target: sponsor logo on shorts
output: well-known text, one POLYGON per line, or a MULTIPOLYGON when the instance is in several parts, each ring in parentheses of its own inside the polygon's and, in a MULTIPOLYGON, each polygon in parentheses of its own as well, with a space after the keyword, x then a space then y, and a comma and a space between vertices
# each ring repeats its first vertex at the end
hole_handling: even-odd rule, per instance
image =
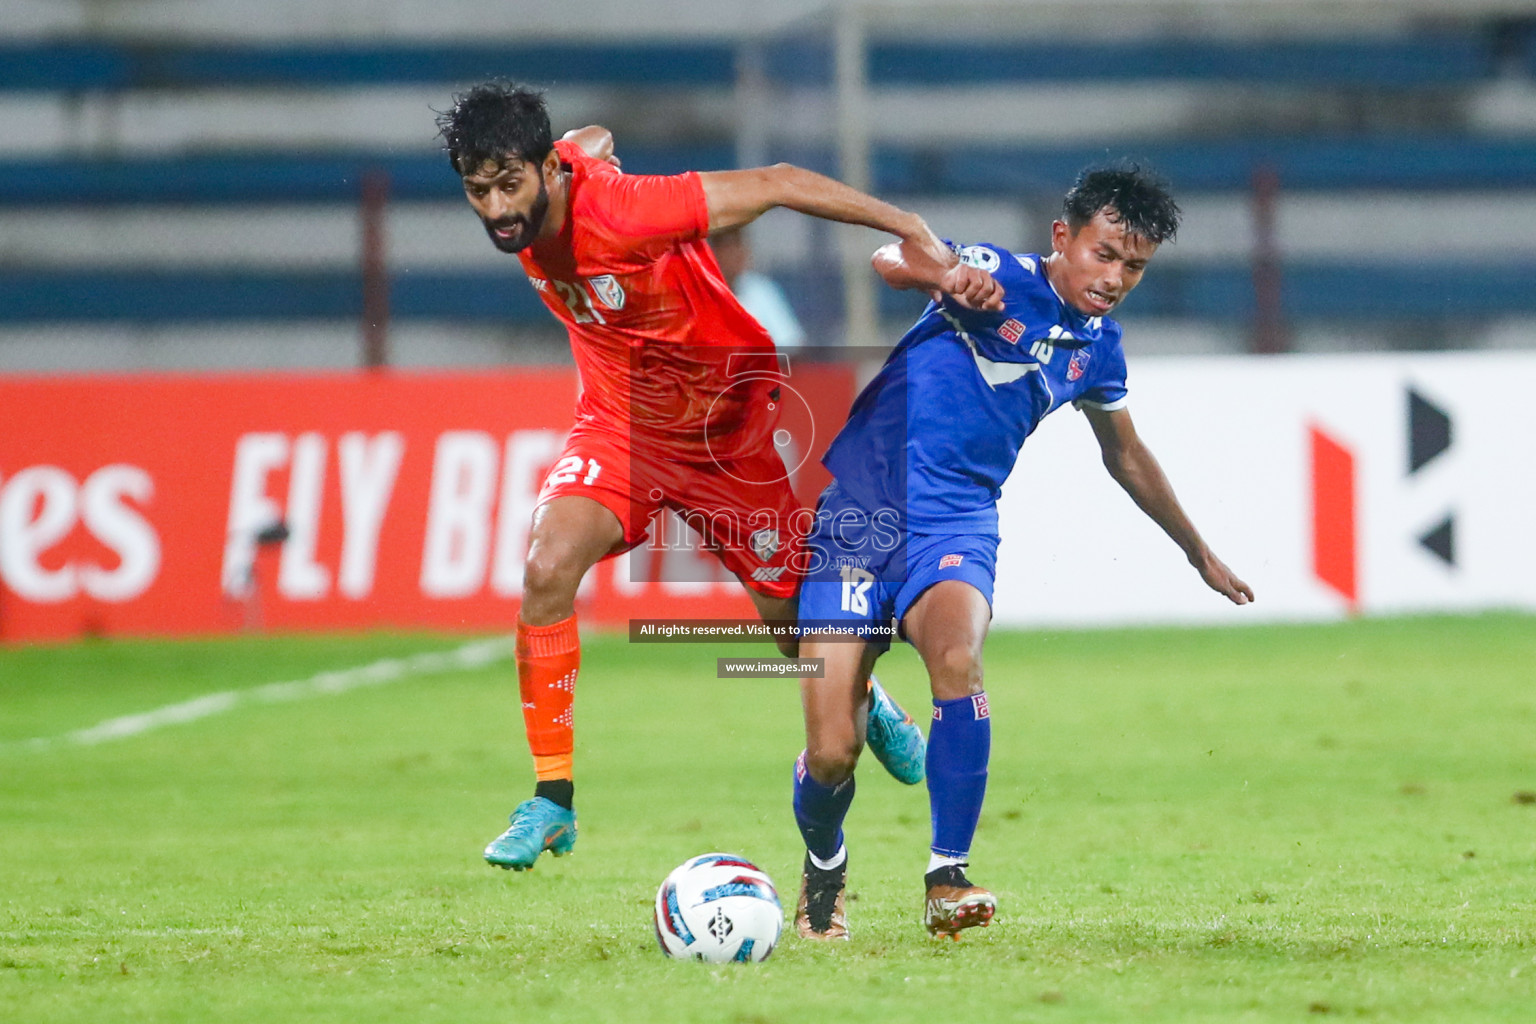
POLYGON ((972 695, 972 701, 975 721, 989 718, 989 709, 986 695, 983 693, 972 695))
POLYGON ((999 335, 1010 344, 1017 343, 1026 331, 1025 325, 1016 319, 1009 318, 998 329, 999 335))
POLYGON ((626 296, 623 288, 615 276, 611 275, 600 275, 589 279, 591 285, 595 294, 604 305, 613 310, 620 310, 624 307, 626 296))
POLYGON ((777 582, 789 567, 782 566, 765 566, 756 568, 750 575, 753 580, 759 582, 777 582))
POLYGON ((939 561, 939 568, 941 569, 959 566, 963 563, 964 554, 945 554, 939 561))
POLYGON ((754 532, 749 539, 749 545, 754 554, 762 561, 769 561, 779 551, 780 541, 778 530, 771 528, 764 528, 754 532))
POLYGON ((1087 350, 1079 349, 1073 355, 1068 367, 1066 377, 1068 381, 1075 381, 1081 378, 1085 372, 1091 356, 1087 350))

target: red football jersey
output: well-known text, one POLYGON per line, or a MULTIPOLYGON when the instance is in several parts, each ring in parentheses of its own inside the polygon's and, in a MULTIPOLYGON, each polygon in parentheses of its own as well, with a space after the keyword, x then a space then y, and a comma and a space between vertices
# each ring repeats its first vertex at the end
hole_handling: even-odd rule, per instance
POLYGON ((709 211, 697 173, 668 176, 625 175, 611 165, 588 156, 575 145, 561 140, 555 148, 570 169, 568 216, 558 236, 535 242, 519 254, 524 270, 552 313, 567 326, 582 388, 576 415, 685 459, 733 458, 766 442, 777 418, 770 393, 776 386, 777 361, 770 336, 733 296, 706 241, 709 211))

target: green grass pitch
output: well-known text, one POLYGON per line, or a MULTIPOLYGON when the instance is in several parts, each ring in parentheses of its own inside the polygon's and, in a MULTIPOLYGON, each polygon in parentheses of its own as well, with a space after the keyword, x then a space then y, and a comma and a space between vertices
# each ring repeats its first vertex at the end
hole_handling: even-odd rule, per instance
MULTIPOLYGON (((989 640, 987 669, 994 726, 993 774, 971 875, 1000 896, 998 921, 956 943, 929 939, 919 925, 927 832, 926 792, 899 786, 868 761, 849 823, 853 942, 831 949, 786 937, 766 965, 713 967, 666 961, 655 948, 650 906, 658 881, 687 856, 723 848, 756 859, 792 905, 801 851, 788 806, 791 763, 802 742, 794 682, 716 680, 714 658, 768 649, 628 644, 615 636, 589 640, 577 699, 579 844, 574 855, 519 876, 486 867, 479 853, 532 784, 510 663, 430 675, 308 700, 238 703, 224 713, 93 746, 24 744, 167 704, 462 643, 443 636, 249 638, 179 643, 115 642, 0 650, 0 1020, 11 1022, 670 1022, 849 1022, 1532 1021, 1536 1003, 1536 618, 1504 614, 1235 629, 1000 633, 989 640)), ((928 706, 919 661, 903 648, 881 662, 882 680, 910 709, 928 706)))

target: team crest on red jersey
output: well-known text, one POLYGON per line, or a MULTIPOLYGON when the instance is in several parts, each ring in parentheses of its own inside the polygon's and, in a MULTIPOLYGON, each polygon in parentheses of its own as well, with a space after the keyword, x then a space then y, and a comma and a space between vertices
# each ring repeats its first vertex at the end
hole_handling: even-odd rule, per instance
POLYGON ((958 566, 963 562, 963 554, 948 554, 941 557, 939 564, 940 569, 958 566))
POLYGON ((1016 319, 1009 318, 998 329, 999 335, 1010 344, 1017 343, 1026 331, 1025 325, 1016 319))
POLYGON ((623 288, 614 275, 600 275, 589 279, 594 293, 601 302, 608 308, 612 310, 620 310, 624 307, 626 296, 623 288))
POLYGON ((770 560, 779 549, 780 540, 777 530, 770 528, 763 528, 753 533, 749 539, 749 544, 754 554, 762 561, 766 562, 770 560))
POLYGON ((1081 378, 1085 373, 1090 357, 1087 349, 1079 349, 1073 353, 1065 376, 1068 381, 1075 381, 1081 378))

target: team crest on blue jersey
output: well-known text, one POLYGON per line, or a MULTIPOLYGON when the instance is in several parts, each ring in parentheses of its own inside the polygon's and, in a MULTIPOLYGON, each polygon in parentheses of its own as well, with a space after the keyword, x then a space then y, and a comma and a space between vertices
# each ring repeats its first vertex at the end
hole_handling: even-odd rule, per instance
POLYGON ((754 554, 762 561, 766 562, 772 558, 779 548, 780 540, 777 530, 770 528, 764 528, 754 532, 749 539, 749 545, 754 554))
POLYGON ((963 263, 990 273, 996 272, 1000 266, 1000 260, 996 252, 983 246, 968 246, 959 252, 959 260, 963 263))
POLYGON ((622 286, 614 275, 600 275, 589 279, 591 285, 595 294, 600 301, 611 310, 620 310, 624 307, 626 296, 622 286))
POLYGON ((1079 349, 1073 352, 1067 371, 1066 376, 1067 381, 1075 381, 1081 378, 1085 372, 1090 359, 1090 355, 1087 349, 1079 349))

